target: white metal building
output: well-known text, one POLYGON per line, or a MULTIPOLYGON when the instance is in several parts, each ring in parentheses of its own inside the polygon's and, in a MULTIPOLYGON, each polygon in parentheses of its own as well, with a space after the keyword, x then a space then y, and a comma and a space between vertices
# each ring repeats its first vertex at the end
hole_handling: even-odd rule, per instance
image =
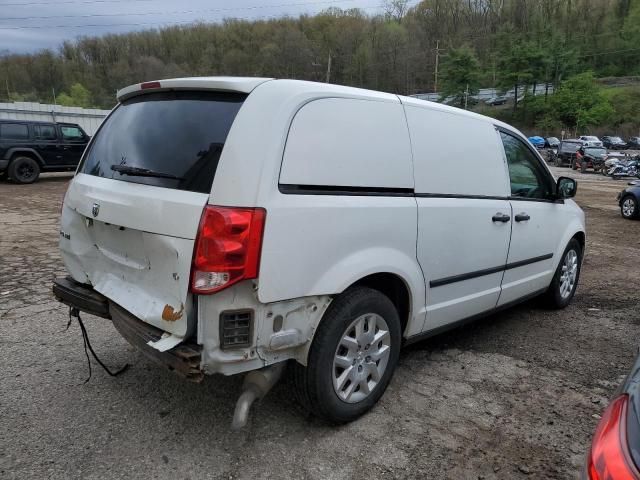
POLYGON ((12 103, 0 103, 0 119, 45 121, 66 122, 79 124, 85 131, 88 135, 93 135, 105 117, 109 114, 110 110, 92 109, 86 109, 79 107, 69 107, 57 105, 26 102, 16 102, 12 103))

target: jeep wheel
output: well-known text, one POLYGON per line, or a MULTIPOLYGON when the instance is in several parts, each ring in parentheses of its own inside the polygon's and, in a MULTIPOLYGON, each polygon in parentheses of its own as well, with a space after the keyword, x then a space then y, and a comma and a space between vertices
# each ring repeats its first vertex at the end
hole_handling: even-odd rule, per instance
POLYGON ((401 341, 401 329, 398 314, 392 302, 384 294, 369 288, 357 287, 346 291, 335 299, 324 316, 312 343, 306 368, 296 362, 293 369, 293 380, 300 403, 312 413, 332 423, 344 423, 354 420, 372 408, 385 391, 397 364, 401 341))
POLYGON ((40 168, 37 162, 33 158, 21 156, 13 158, 9 166, 8 173, 9 178, 15 182, 21 184, 29 184, 34 182, 38 179, 40 172, 40 168))

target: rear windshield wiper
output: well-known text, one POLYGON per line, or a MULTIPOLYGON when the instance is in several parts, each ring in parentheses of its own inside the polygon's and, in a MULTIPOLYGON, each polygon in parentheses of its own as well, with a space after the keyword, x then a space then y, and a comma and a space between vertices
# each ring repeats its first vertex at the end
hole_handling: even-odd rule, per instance
POLYGON ((168 173, 158 172, 144 168, 137 167, 124 165, 111 165, 110 169, 124 175, 163 178, 179 180, 183 180, 183 178, 168 173))

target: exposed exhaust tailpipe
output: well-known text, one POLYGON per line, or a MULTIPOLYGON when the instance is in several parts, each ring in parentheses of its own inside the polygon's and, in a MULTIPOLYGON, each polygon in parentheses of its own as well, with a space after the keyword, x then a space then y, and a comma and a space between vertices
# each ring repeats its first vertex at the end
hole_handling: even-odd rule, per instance
POLYGON ((257 400, 263 398, 277 382, 280 378, 285 367, 285 361, 259 370, 250 371, 245 377, 243 384, 243 391, 237 401, 232 422, 232 430, 238 430, 246 426, 251 405, 257 400))

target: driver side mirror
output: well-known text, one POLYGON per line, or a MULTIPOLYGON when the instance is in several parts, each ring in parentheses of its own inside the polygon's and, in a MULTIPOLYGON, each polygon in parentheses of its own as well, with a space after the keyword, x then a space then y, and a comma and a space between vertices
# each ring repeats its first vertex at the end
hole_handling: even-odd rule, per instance
POLYGON ((557 181, 556 188, 557 197, 561 199, 571 198, 575 197, 577 190, 577 184, 576 180, 566 177, 559 177, 557 181))

